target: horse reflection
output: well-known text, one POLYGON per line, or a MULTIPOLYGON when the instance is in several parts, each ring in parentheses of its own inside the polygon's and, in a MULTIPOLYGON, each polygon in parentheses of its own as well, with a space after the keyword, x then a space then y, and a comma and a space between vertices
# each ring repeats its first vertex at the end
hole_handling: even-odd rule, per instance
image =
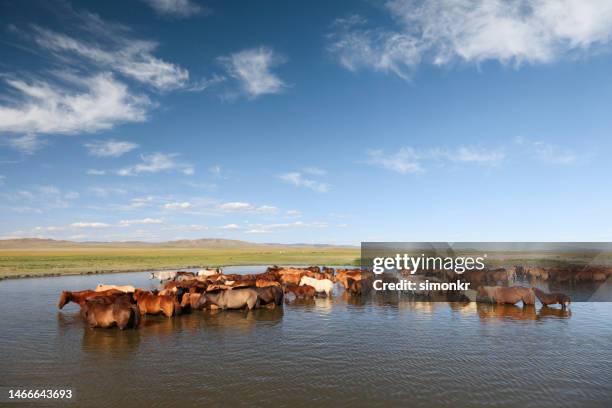
POLYGON ((538 317, 543 318, 567 318, 571 317, 571 310, 545 306, 540 309, 538 313, 538 317))
POLYGON ((273 309, 255 309, 248 312, 237 310, 205 310, 194 315, 199 315, 205 324, 204 331, 209 327, 222 328, 236 330, 245 330, 253 328, 259 322, 264 322, 269 325, 278 325, 282 320, 284 312, 282 307, 277 307, 273 309))
POLYGON ((343 292, 340 298, 343 302, 351 306, 361 308, 367 304, 369 299, 369 296, 353 296, 351 295, 347 292, 343 292))
POLYGON ((533 305, 521 307, 509 304, 491 304, 477 303, 477 312, 480 319, 487 320, 503 320, 507 319, 520 320, 537 320, 538 318, 535 307, 533 305))
POLYGON ((312 308, 316 306, 316 303, 314 298, 297 298, 291 295, 285 297, 285 304, 288 305, 295 306, 299 306, 308 308, 312 308))
POLYGON ((115 354, 131 354, 139 348, 140 340, 140 334, 138 330, 126 331, 121 331, 115 328, 111 329, 99 329, 86 327, 83 332, 81 348, 84 352, 95 353, 106 352, 115 354))

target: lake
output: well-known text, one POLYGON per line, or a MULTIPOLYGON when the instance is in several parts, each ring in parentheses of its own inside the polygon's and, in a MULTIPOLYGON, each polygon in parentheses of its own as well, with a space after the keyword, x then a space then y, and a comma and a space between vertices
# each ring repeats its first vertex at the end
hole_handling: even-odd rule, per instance
MULTIPOLYGON (((609 407, 612 402, 612 303, 573 303, 568 312, 550 308, 501 307, 477 304, 415 302, 377 293, 367 298, 350 298, 337 286, 333 297, 306 301, 292 301, 275 310, 194 312, 171 318, 147 316, 138 330, 92 329, 85 326, 74 303, 59 311, 56 305, 61 291, 91 288, 98 283, 133 285, 150 289, 157 285, 148 279, 149 272, 10 280, 0 281, 0 308, 3 314, 0 336, 0 373, 1 387, 73 389, 72 406, 121 406, 146 407, 237 406, 304 407, 309 406, 358 407, 362 406, 459 407, 609 407)), ((265 267, 225 267, 226 273, 260 273, 265 267)), ((54 404, 38 401, 11 404, 15 406, 42 406, 54 404)))

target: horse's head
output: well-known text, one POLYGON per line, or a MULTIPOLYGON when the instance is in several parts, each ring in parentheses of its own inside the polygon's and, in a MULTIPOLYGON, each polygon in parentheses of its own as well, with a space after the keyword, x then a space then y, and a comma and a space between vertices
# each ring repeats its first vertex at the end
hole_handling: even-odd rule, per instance
POLYGON ((144 291, 138 287, 133 293, 133 297, 137 302, 138 298, 146 291, 144 291))
POLYGON ((72 300, 72 293, 67 291, 63 291, 60 296, 58 304, 58 308, 61 309, 69 302, 72 300))

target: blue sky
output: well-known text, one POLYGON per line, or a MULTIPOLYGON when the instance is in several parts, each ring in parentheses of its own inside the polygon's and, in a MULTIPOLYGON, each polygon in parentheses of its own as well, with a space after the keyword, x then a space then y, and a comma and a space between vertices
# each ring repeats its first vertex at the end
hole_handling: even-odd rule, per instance
POLYGON ((186 238, 219 237, 260 242, 356 244, 363 240, 431 241, 530 240, 597 241, 612 239, 610 160, 612 121, 612 4, 604 0, 423 1, 243 2, 180 0, 149 0, 120 2, 4 1, 0 1, 0 207, 0 237, 33 237, 81 240, 136 240, 157 241, 186 238))

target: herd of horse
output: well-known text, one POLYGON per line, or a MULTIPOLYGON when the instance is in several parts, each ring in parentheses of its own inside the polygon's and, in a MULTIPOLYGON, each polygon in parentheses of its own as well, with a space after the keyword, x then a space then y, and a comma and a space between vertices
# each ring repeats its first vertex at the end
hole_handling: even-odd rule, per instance
POLYGON ((308 299, 317 296, 331 296, 335 283, 340 283, 351 296, 360 296, 368 293, 374 277, 373 273, 359 269, 337 269, 314 266, 302 268, 271 266, 264 273, 254 274, 224 274, 220 268, 204 269, 197 272, 174 271, 153 272, 149 278, 159 280, 162 286, 159 290, 146 290, 127 285, 120 286, 99 284, 95 289, 76 291, 62 291, 58 305, 61 310, 67 303, 73 302, 80 306, 81 316, 90 327, 108 328, 116 326, 122 329, 138 327, 142 315, 150 314, 154 315, 161 314, 171 317, 190 310, 221 309, 238 309, 273 308, 282 305, 285 295, 291 294, 297 298, 308 299))
MULTIPOLYGON (((286 296, 290 295, 298 299, 311 299, 317 296, 331 296, 335 284, 339 283, 350 296, 366 296, 372 289, 372 284, 377 277, 370 271, 363 269, 338 269, 314 266, 306 267, 288 267, 270 266, 264 272, 256 274, 225 274, 220 268, 204 269, 197 272, 175 271, 153 272, 149 278, 160 281, 161 288, 153 290, 146 290, 127 285, 99 285, 94 289, 73 292, 65 291, 61 293, 58 308, 63 308, 69 301, 79 305, 82 317, 89 326, 106 328, 116 326, 121 329, 138 327, 141 315, 160 314, 170 317, 192 310, 274 308, 282 305, 286 296)), ((570 297, 562 293, 547 293, 536 287, 513 286, 509 284, 519 278, 530 280, 573 283, 589 279, 594 282, 612 276, 608 267, 586 272, 564 269, 515 267, 465 273, 461 278, 472 283, 473 301, 487 303, 512 305, 522 302, 524 306, 535 305, 536 297, 543 306, 559 304, 563 310, 571 303, 570 297)), ((422 276, 412 274, 412 279, 441 280, 445 277, 427 273, 422 276)), ((412 294, 422 296, 423 292, 412 294)))

